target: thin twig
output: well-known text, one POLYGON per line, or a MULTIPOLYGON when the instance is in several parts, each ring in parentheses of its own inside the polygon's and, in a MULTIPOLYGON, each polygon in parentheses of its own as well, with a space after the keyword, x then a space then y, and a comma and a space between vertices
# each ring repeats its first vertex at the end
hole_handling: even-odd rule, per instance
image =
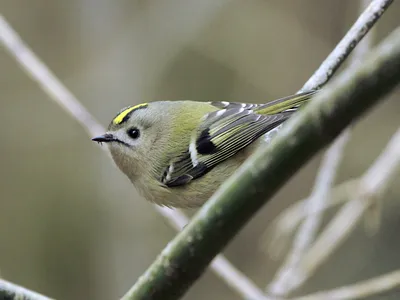
MULTIPOLYGON (((27 74, 37 82, 44 92, 48 94, 53 101, 64 109, 73 119, 77 120, 82 127, 91 137, 105 132, 105 130, 100 124, 79 101, 60 81, 23 41, 19 36, 0 14, 0 40, 9 52, 23 68, 27 74)), ((225 283, 237 292, 243 297, 249 299, 262 299, 263 292, 249 279, 232 265, 223 255, 219 255, 216 259, 211 268, 225 283)), ((179 230, 188 223, 187 218, 181 212, 174 210, 164 210, 154 204, 153 207, 165 217, 173 226, 179 230)), ((100 147, 105 151, 109 156, 109 150, 105 147, 100 147)))
POLYGON ((352 199, 356 189, 358 186, 359 178, 350 180, 346 181, 338 185, 331 189, 330 194, 329 201, 324 203, 324 206, 317 209, 313 209, 309 211, 306 209, 308 198, 298 201, 294 203, 279 214, 271 223, 270 227, 266 231, 263 238, 263 244, 268 244, 268 254, 277 259, 279 258, 279 254, 289 247, 287 246, 289 239, 299 224, 306 218, 313 214, 318 214, 323 213, 327 210, 337 206, 352 199))
POLYGON ((20 286, 2 279, 0 279, 0 299, 17 300, 52 300, 52 299, 38 293, 32 291, 20 286))
POLYGON ((354 284, 326 291, 323 291, 308 295, 300 297, 294 298, 291 300, 320 300, 322 299, 326 300, 330 299, 339 300, 353 300, 360 299, 373 296, 379 294, 381 294, 400 287, 400 270, 398 270, 376 277, 354 284))
POLYGON ((371 202, 381 199, 388 188, 395 178, 400 168, 400 128, 393 136, 384 150, 373 164, 362 177, 359 184, 358 191, 354 199, 346 204, 324 230, 300 263, 296 277, 299 285, 309 278, 315 271, 341 244, 350 234, 362 217, 371 202))
MULTIPOLYGON (((368 54, 372 47, 374 42, 375 34, 376 30, 373 29, 375 28, 371 28, 369 32, 365 36, 362 40, 354 50, 351 59, 350 63, 354 66, 355 66, 360 63, 362 63, 364 57, 368 54)), ((375 0, 359 0, 359 8, 360 6, 359 12, 362 13, 370 4, 375 5, 375 0)), ((385 5, 386 4, 381 3, 381 5, 385 5)), ((387 6, 384 8, 386 9, 389 7, 387 6)))
POLYGON ((366 10, 362 13, 355 23, 336 47, 309 80, 305 83, 300 92, 319 88, 325 84, 329 80, 358 43, 368 32, 379 19, 393 1, 394 0, 373 0, 366 10))
MULTIPOLYGON (((315 214, 308 213, 309 217, 307 217, 300 227, 294 239, 292 247, 271 283, 267 287, 268 294, 283 296, 290 294, 291 290, 297 288, 294 283, 296 280, 294 277, 296 273, 295 269, 315 239, 322 221, 323 213, 315 214)), ((336 177, 337 172, 343 156, 345 147, 351 136, 351 129, 349 128, 339 136, 326 152, 323 158, 315 180, 314 187, 304 209, 309 211, 321 210, 329 201, 330 193, 336 177)), ((352 57, 352 62, 353 66, 357 65, 363 58, 369 50, 372 42, 373 27, 370 33, 364 38, 354 50, 352 57)), ((360 0, 360 13, 364 12, 371 17, 375 17, 379 8, 384 5, 383 1, 373 1, 371 4, 369 0, 360 0)), ((351 35, 346 35, 342 41, 352 41, 351 35)), ((359 26, 363 23, 357 21, 354 27, 359 26)), ((363 13, 359 19, 363 21, 363 13)), ((329 61, 335 61, 331 57, 329 61)))
POLYGON ((27 74, 35 81, 36 81, 43 90, 56 104, 60 106, 76 120, 89 135, 94 136, 104 132, 103 128, 77 99, 56 77, 22 40, 19 36, 8 23, 2 15, 0 15, 0 40, 8 51, 17 61, 27 74))
POLYGON ((293 242, 293 245, 283 264, 281 266, 274 279, 268 286, 268 293, 273 295, 282 296, 289 294, 292 288, 292 282, 296 281, 292 277, 296 274, 291 270, 294 270, 314 240, 320 226, 322 219, 323 213, 311 214, 310 211, 318 211, 327 206, 329 200, 330 194, 341 159, 343 155, 343 150, 350 136, 349 130, 346 130, 332 145, 325 154, 315 181, 314 188, 309 198, 305 203, 304 208, 306 212, 309 216, 304 220, 293 242))

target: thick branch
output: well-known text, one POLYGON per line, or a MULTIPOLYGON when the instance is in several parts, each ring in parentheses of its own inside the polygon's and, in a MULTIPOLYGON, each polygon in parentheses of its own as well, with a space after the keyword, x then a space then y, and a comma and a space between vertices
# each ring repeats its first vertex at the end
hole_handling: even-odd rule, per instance
POLYGON ((306 108, 291 119, 269 146, 260 149, 231 177, 223 185, 195 216, 192 221, 164 250, 146 272, 122 299, 178 299, 204 271, 208 264, 213 258, 245 224, 278 190, 296 171, 316 153, 334 139, 340 132, 364 113, 400 82, 400 28, 395 31, 358 67, 345 72, 316 96, 314 100, 306 108))
MULTIPOLYGON (((224 257, 226 256, 219 254, 211 263, 211 268, 218 277, 219 277, 242 297, 245 299, 269 300, 265 296, 262 290, 257 287, 252 281, 237 269, 224 257)), ((183 229, 189 222, 188 218, 182 213, 176 210, 172 210, 165 207, 155 206, 155 209, 169 221, 172 227, 176 228, 179 231, 183 229)))

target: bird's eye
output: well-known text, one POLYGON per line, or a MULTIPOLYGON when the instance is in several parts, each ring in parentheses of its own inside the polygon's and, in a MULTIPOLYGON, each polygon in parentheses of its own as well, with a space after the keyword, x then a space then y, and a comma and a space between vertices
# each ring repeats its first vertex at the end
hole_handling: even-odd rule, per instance
POLYGON ((127 130, 127 132, 128 136, 133 139, 135 139, 139 138, 140 134, 140 133, 139 129, 138 129, 134 127, 127 130))

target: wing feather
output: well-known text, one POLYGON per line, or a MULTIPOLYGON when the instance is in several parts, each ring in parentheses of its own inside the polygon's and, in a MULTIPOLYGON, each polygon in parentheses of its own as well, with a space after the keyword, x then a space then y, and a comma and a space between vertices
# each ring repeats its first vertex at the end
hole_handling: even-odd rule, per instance
POLYGON ((231 157, 252 143, 261 136, 280 125, 292 115, 300 105, 311 98, 315 91, 299 94, 284 98, 279 99, 269 103, 260 105, 225 102, 211 102, 210 104, 221 109, 205 115, 200 126, 193 134, 190 145, 187 151, 176 157, 165 170, 161 180, 162 183, 169 187, 184 185, 195 179, 200 177, 210 171, 215 166, 231 157))
POLYGON ((283 113, 275 115, 259 115, 249 111, 239 111, 235 108, 227 110, 226 116, 221 115, 211 123, 207 128, 199 128, 198 132, 195 132, 191 144, 190 150, 184 153, 171 163, 161 180, 164 184, 170 187, 182 185, 187 183, 205 174, 218 164, 231 157, 254 141, 265 133, 279 125, 289 117, 291 113, 283 113), (207 147, 203 146, 199 152, 199 147, 206 144, 211 144, 207 147), (196 160, 193 159, 193 151, 195 151, 196 160), (236 113, 231 112, 235 109, 236 113), (208 149, 208 152, 203 150, 208 149))

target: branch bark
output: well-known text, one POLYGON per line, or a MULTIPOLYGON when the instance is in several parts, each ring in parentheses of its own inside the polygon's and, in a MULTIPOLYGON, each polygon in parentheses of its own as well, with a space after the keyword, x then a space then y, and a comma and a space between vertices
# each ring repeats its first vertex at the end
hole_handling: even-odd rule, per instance
POLYGON ((172 240, 146 272, 122 299, 176 299, 186 292, 190 285, 202 274, 213 257, 224 248, 229 241, 247 222, 305 162, 339 135, 341 131, 367 111, 400 82, 400 28, 392 33, 382 44, 369 55, 362 65, 344 72, 315 97, 309 105, 290 120, 269 146, 260 149, 231 177, 223 185, 199 211, 188 226, 172 240))
POLYGON ((32 291, 25 288, 4 280, 0 279, 0 299, 15 300, 52 300, 52 299, 35 292, 32 291))

